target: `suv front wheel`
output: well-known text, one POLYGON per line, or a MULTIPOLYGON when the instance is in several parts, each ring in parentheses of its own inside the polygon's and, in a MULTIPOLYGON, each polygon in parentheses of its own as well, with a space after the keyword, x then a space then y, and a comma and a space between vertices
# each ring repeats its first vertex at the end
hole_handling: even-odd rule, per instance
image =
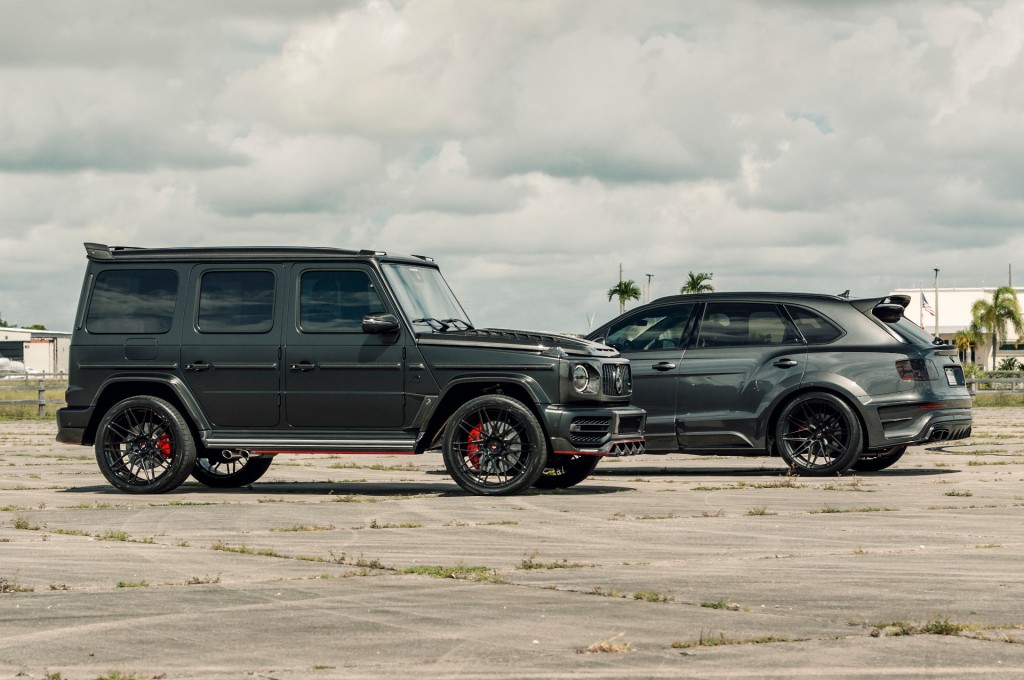
POLYGON ((164 493, 177 487, 191 474, 196 457, 196 446, 191 433, 184 419, 175 407, 165 400, 151 396, 139 396, 122 400, 108 410, 98 425, 95 447, 97 461, 102 473, 111 484, 120 490, 132 493, 164 493))
POLYGON ((810 392, 798 396, 786 404, 778 417, 775 430, 775 443, 781 456, 795 473, 811 476, 838 475, 850 468, 858 459, 862 446, 862 430, 859 419, 847 403, 833 394, 822 392, 810 392))
POLYGON ((526 406, 517 400, 506 396, 479 396, 465 403, 453 414, 445 430, 442 442, 444 463, 449 475, 464 489, 477 495, 508 495, 520 493, 534 484, 544 470, 548 456, 548 445, 539 421, 526 406))

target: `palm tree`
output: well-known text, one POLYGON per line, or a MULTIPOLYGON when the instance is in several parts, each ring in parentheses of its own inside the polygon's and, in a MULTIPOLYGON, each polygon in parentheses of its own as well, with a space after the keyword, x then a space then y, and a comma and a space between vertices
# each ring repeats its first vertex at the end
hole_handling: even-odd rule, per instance
POLYGON ((639 300, 641 296, 641 292, 636 283, 632 280, 621 281, 615 286, 608 290, 608 299, 610 302, 614 296, 619 298, 620 315, 625 312, 625 303, 630 300, 639 300))
POLYGON ((994 371, 997 364, 997 351, 1000 337, 1006 338, 1008 325, 1013 327, 1018 336, 1024 334, 1024 320, 1015 290, 1009 286, 1002 286, 995 290, 991 302, 985 299, 980 299, 974 302, 971 308, 973 323, 986 334, 991 337, 993 346, 992 357, 992 365, 994 371))
POLYGON ((968 363, 967 359, 970 354, 971 359, 971 363, 974 363, 974 348, 980 340, 980 335, 973 323, 968 328, 957 331, 954 336, 953 341, 958 350, 959 356, 962 363, 968 363))
POLYGON ((715 291, 714 287, 710 282, 714 274, 701 272, 696 274, 690 270, 686 283, 680 288, 680 293, 685 294, 691 294, 715 291))

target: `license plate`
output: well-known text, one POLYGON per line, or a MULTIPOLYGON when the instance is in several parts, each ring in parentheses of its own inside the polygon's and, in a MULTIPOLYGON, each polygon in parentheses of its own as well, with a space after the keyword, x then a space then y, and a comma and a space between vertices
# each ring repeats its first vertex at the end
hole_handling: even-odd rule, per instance
POLYGON ((957 373, 953 367, 945 367, 945 373, 948 385, 952 386, 956 386, 961 384, 958 379, 957 373))

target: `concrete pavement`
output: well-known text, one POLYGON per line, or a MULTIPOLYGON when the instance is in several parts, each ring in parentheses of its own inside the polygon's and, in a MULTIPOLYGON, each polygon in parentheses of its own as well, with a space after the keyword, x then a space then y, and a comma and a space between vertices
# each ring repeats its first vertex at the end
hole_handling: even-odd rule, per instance
POLYGON ((134 496, 117 493, 101 478, 89 449, 55 444, 53 424, 40 421, 0 422, 0 671, 0 677, 47 678, 334 678, 578 678, 792 678, 1024 678, 1024 522, 1024 408, 976 409, 975 437, 967 441, 915 448, 889 471, 824 479, 790 478, 778 459, 653 456, 602 462, 593 478, 566 492, 495 498, 468 497, 444 474, 440 457, 280 456, 264 478, 250 488, 217 492, 190 482, 169 495, 134 496))

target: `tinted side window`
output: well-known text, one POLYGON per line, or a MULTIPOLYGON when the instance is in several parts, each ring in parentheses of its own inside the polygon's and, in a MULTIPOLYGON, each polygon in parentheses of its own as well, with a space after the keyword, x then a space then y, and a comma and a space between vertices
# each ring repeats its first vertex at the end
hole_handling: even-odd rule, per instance
POLYGON ((199 331, 205 333, 255 333, 269 331, 273 326, 275 276, 269 271, 232 271, 206 271, 201 281, 197 324, 199 331))
POLYGON ((378 292, 366 273, 361 271, 307 271, 301 275, 299 309, 299 327, 304 332, 361 332, 363 318, 366 314, 385 311, 378 292))
POLYGON ((178 276, 173 270, 107 270, 99 273, 94 286, 86 323, 87 330, 92 333, 117 333, 160 334, 168 332, 172 325, 178 286, 178 276))
POLYGON ((828 320, 810 309, 799 307, 787 306, 787 309, 801 333, 809 344, 820 344, 832 342, 844 333, 828 320))
POLYGON ((706 306, 696 347, 764 346, 777 345, 800 344, 800 339, 793 326, 785 316, 777 305, 764 303, 732 302, 711 302, 706 306))
POLYGON ((684 340, 683 336, 694 306, 692 303, 652 309, 617 322, 610 327, 604 343, 623 351, 649 351, 679 347, 684 340))

